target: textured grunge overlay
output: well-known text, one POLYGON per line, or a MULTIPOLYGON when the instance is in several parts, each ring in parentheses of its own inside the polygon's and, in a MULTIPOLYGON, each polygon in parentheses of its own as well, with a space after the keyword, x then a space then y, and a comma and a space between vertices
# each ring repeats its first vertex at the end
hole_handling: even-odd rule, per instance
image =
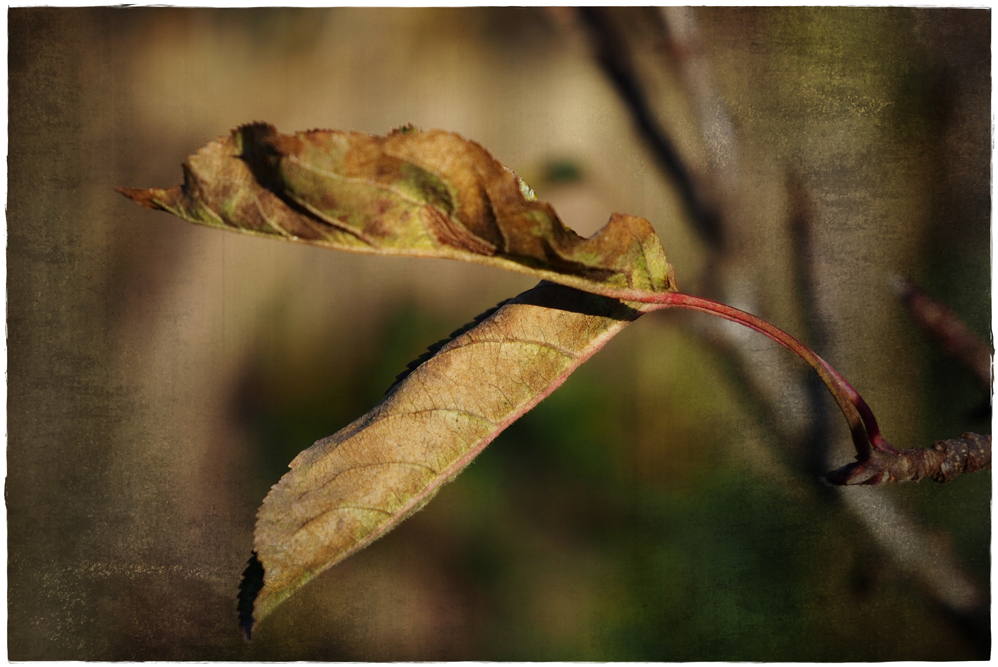
MULTIPOLYGON (((253 550, 257 508, 303 450, 372 411, 410 360, 477 313, 534 287, 538 278, 465 262, 345 253, 206 229, 128 202, 113 189, 181 184, 181 163, 234 127, 266 119, 288 137, 298 128, 342 128, 380 137, 405 124, 471 137, 523 179, 584 240, 620 211, 648 220, 687 292, 705 295, 712 282, 733 286, 723 301, 758 314, 796 336, 805 334, 788 232, 790 171, 811 202, 813 291, 808 300, 826 336, 818 351, 862 392, 897 448, 920 447, 967 432, 989 433, 989 404, 977 378, 923 337, 886 282, 891 272, 908 276, 987 341, 990 313, 990 14, 984 10, 877 8, 695 9, 700 42, 681 41, 686 25, 652 7, 606 10, 649 107, 690 172, 737 176, 736 224, 725 226, 726 262, 707 265, 707 237, 693 230, 683 194, 664 174, 586 36, 590 24, 570 11, 529 8, 252 10, 23 7, 8 11, 7 386, 7 657, 13 661, 819 661, 980 660, 990 655, 990 474, 962 475, 944 487, 827 489, 804 464, 811 444, 784 445, 814 413, 795 388, 805 365, 750 333, 743 342, 767 383, 747 385, 695 316, 651 312, 624 330, 492 443, 424 509, 375 543, 323 573, 277 608, 246 643, 238 625, 238 584, 253 550), (690 62, 708 74, 724 109, 697 103, 690 62), (856 520, 861 504, 900 519, 879 533, 856 520), (737 152, 700 120, 729 115, 737 152)), ((498 239, 464 234, 448 220, 433 219, 434 237, 486 255, 498 239)), ((846 428, 829 419, 828 470, 853 460, 846 428)))

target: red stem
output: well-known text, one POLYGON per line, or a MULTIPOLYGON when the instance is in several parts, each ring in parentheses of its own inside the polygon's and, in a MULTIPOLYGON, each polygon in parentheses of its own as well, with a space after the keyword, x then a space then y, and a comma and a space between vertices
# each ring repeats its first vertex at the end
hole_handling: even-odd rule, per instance
POLYGON ((803 359, 816 371, 842 411, 849 425, 859 462, 870 458, 871 449, 887 453, 897 453, 896 449, 886 442, 882 436, 873 413, 860 395, 839 373, 820 357, 796 339, 778 328, 753 315, 730 306, 702 298, 669 291, 645 302, 654 304, 658 309, 677 307, 703 312, 735 322, 761 333, 792 351, 803 359))

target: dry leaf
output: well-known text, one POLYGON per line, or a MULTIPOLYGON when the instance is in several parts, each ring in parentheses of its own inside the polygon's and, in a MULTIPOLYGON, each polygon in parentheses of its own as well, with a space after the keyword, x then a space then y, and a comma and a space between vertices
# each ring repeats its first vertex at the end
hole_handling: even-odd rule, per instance
POLYGON ((318 130, 281 136, 270 124, 245 125, 201 149, 184 167, 184 184, 170 189, 117 189, 143 206, 164 210, 193 222, 355 252, 458 259, 509 269, 607 296, 630 299, 675 289, 674 279, 659 240, 648 220, 615 213, 605 227, 586 240, 564 225, 549 204, 534 200, 517 176, 476 143, 449 132, 406 128, 383 137, 351 132, 318 130))
POLYGON ((451 480, 503 430, 557 388, 580 365, 649 306, 624 302, 543 282, 498 308, 479 324, 459 335, 402 377, 376 408, 334 435, 319 441, 295 458, 288 473, 271 490, 259 511, 253 554, 240 593, 241 622, 248 637, 255 622, 268 615, 286 597, 320 573, 375 540, 425 504, 443 484, 451 480))
POLYGON ((505 304, 403 373, 378 407, 343 430, 317 443, 293 460, 290 472, 273 488, 259 511, 254 553, 240 589, 240 617, 246 633, 288 595, 322 571, 373 541, 420 507, 504 429, 561 384, 567 376, 620 329, 652 306, 623 302, 617 299, 646 300, 675 290, 673 273, 649 221, 620 213, 588 240, 566 227, 548 204, 536 201, 528 187, 479 145, 452 133, 404 128, 384 137, 337 131, 313 131, 281 136, 271 125, 257 123, 242 127, 201 149, 184 167, 184 184, 167 190, 119 188, 122 193, 147 207, 164 210, 196 223, 356 252, 460 259, 530 274, 562 285, 543 284, 505 304))

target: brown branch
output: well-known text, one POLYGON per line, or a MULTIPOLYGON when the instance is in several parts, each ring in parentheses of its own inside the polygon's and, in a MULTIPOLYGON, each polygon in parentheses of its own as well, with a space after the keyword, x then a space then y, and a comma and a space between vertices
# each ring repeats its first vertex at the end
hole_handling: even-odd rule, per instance
POLYGON ((832 485, 873 485, 911 481, 916 482, 924 478, 931 478, 938 482, 949 482, 961 474, 991 469, 991 436, 965 432, 960 438, 936 442, 931 448, 903 449, 892 453, 876 450, 865 460, 852 463, 827 474, 822 478, 832 485))
MULTIPOLYGON (((791 214, 789 228, 792 247, 794 283, 797 287, 797 304, 803 314, 807 341, 812 348, 822 354, 829 336, 818 312, 820 289, 815 275, 814 246, 815 217, 811 199, 800 175, 796 170, 789 170, 787 184, 791 206, 791 214)), ((801 382, 811 408, 812 417, 809 421, 806 441, 809 445, 803 460, 806 469, 809 473, 817 475, 827 470, 832 441, 828 411, 823 409, 821 401, 823 389, 817 377, 809 376, 801 382)))
POLYGON ((723 231, 718 213, 703 194, 702 187, 687 168, 677 149, 657 119, 626 48, 626 39, 617 33, 605 9, 590 7, 576 9, 596 59, 626 105, 637 129, 645 140, 658 166, 675 186, 689 214, 695 230, 708 245, 715 248, 723 246, 723 231))
POLYGON ((891 286, 903 303, 916 324, 925 334, 936 342, 944 353, 955 358, 974 373, 977 378, 986 389, 990 389, 992 380, 991 351, 981 338, 974 332, 945 304, 931 297, 920 288, 904 277, 897 275, 891 278, 891 286))
POLYGON ((701 180, 708 179, 703 185, 715 193, 721 219, 722 233, 730 233, 741 217, 740 192, 742 187, 741 162, 734 122, 716 84, 707 50, 694 10, 690 7, 669 6, 659 8, 658 15, 666 44, 666 51, 682 80, 687 95, 694 108, 708 164, 707 174, 703 174, 701 180))
MULTIPOLYGON (((923 586, 928 596, 954 617, 960 619, 976 642, 990 642, 987 623, 979 623, 988 613, 988 597, 966 573, 953 553, 938 554, 925 530, 881 489, 870 488, 835 494, 858 519, 895 564, 912 574, 923 586)), ((754 364, 752 351, 743 346, 732 329, 693 322, 693 327, 708 334, 706 338, 730 353, 736 371, 744 376, 751 397, 771 433, 785 445, 777 450, 785 453, 797 443, 823 452, 805 464, 816 472, 827 469, 827 464, 817 468, 818 459, 827 457, 828 447, 809 437, 826 430, 821 427, 829 421, 823 410, 814 410, 807 420, 806 433, 799 433, 787 423, 767 418, 782 412, 783 407, 769 390, 773 367, 754 364)), ((733 159, 726 163, 716 152, 709 155, 711 170, 698 185, 717 195, 717 237, 728 239, 725 245, 706 244, 707 267, 702 285, 707 292, 728 299, 733 279, 743 281, 744 273, 730 270, 743 261, 732 252, 738 245, 733 239, 740 229, 737 219, 745 213, 736 198, 741 185, 736 146, 728 146, 724 155, 733 159)), ((700 115, 701 134, 705 137, 718 136, 734 142, 730 121, 715 112, 726 113, 715 88, 703 84, 711 70, 693 12, 684 8, 671 8, 661 13, 668 41, 674 48, 666 50, 683 75, 687 91, 700 115)), ((642 86, 630 66, 629 56, 626 51, 616 65, 616 76, 607 61, 611 56, 604 53, 600 63, 614 82, 636 124, 654 152, 660 143, 649 138, 646 127, 662 128, 659 122, 645 118, 650 108, 647 91, 623 91, 625 86, 642 86)), ((809 250, 813 222, 806 197, 791 188, 791 196, 797 218, 791 230, 808 238, 794 238, 797 263, 814 254, 809 250), (804 222, 806 229, 794 228, 804 222)), ((808 324, 813 326, 809 338, 819 349, 828 338, 811 310, 808 324)), ((796 279, 812 278, 810 262, 796 268, 796 279)), ((738 281, 739 293, 752 292, 752 285, 738 281)), ((812 382, 811 400, 820 394, 821 386, 812 382)), ((608 48, 621 53, 625 46, 619 40, 608 48)), ((722 148, 711 141, 704 141, 709 151, 722 148)), ((818 290, 814 286, 801 291, 813 296, 818 290)), ((563 16, 579 17, 568 9, 563 16)), ((610 22, 603 9, 602 23, 610 22)), ((591 46, 599 39, 589 34, 591 46)), ((680 165, 691 177, 697 176, 680 165)), ((704 238, 702 228, 695 229, 704 238)))
MULTIPOLYGON (((988 617, 987 597, 967 575, 954 554, 936 554, 923 528, 880 489, 868 488, 866 493, 844 493, 836 494, 867 529, 874 540, 884 548, 890 559, 913 574, 924 586, 929 596, 955 617, 965 622, 975 641, 989 641, 986 624, 980 625, 979 619, 988 617)), ((725 108, 709 82, 710 63, 704 57, 705 49, 693 12, 688 8, 667 8, 661 13, 673 48, 668 51, 684 75, 688 93, 697 104, 704 136, 723 136, 734 142, 733 134, 723 132, 731 122, 715 114, 725 108), (713 120, 715 126, 707 130, 713 120)), ((807 318, 809 341, 818 348, 823 348, 828 338, 814 309, 818 290, 813 276, 813 211, 799 179, 793 179, 789 187, 794 218, 791 225, 795 254, 795 279, 803 282, 800 296, 807 318)), ((728 286, 718 269, 735 261, 730 251, 730 237, 737 233, 739 226, 734 219, 743 214, 740 206, 729 203, 738 186, 738 168, 712 157, 712 175, 727 196, 721 200, 720 223, 724 237, 729 238, 729 248, 707 247, 709 271, 705 283, 714 290, 728 286)), ((828 455, 828 414, 816 409, 807 420, 804 433, 797 434, 780 422, 765 419, 772 433, 784 441, 784 449, 797 439, 815 451, 805 465, 815 472, 827 469, 827 464, 821 465, 828 455)), ((752 364, 748 350, 732 338, 727 329, 712 327, 709 339, 729 350, 737 371, 747 379, 753 379, 750 395, 764 415, 771 416, 781 412, 771 395, 761 390, 766 380, 752 364)), ((820 384, 812 381, 807 396, 815 407, 822 390, 820 384)), ((730 155, 737 156, 736 146, 728 149, 730 155)), ((708 141, 708 149, 717 147, 708 141)), ((802 381, 801 389, 809 385, 802 381)))

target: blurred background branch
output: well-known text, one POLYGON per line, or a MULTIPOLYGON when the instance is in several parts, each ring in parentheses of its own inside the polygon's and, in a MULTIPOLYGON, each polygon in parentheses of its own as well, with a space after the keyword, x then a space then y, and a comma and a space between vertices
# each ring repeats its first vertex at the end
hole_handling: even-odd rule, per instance
MULTIPOLYGON (((712 299, 759 293, 748 272, 737 265, 753 259, 740 251, 745 207, 736 133, 731 118, 717 92, 694 9, 686 7, 666 7, 658 10, 659 24, 650 10, 619 11, 595 8, 577 9, 596 59, 628 109, 635 126, 688 206, 689 220, 704 241, 708 258, 701 286, 712 299), (641 48, 637 30, 619 29, 614 22, 633 25, 637 20, 659 28, 661 63, 674 68, 696 117, 702 145, 706 148, 708 169, 694 178, 658 121, 628 50, 641 48), (716 203, 708 204, 702 192, 714 192, 716 203), (735 244, 725 245, 721 239, 735 239, 735 244)), ((855 494, 852 490, 838 489, 821 497, 837 501, 846 493, 845 506, 855 514, 890 558, 921 581, 922 588, 950 617, 959 619, 970 640, 983 649, 990 646, 990 599, 965 573, 953 551, 936 552, 922 527, 888 497, 890 490, 874 489, 855 494)), ((772 384, 772 360, 762 363, 745 343, 745 332, 708 322, 697 326, 724 354, 732 358, 745 399, 756 402, 755 410, 765 415, 764 423, 771 427, 771 443, 795 472, 815 476, 835 466, 829 453, 829 412, 824 402, 825 389, 812 374, 782 373, 775 375, 789 391, 807 401, 800 427, 795 433, 785 425, 785 401, 772 384)), ((809 346, 824 355, 827 335, 814 308, 824 287, 813 276, 813 228, 816 223, 805 185, 792 171, 788 183, 791 216, 786 225, 791 242, 790 270, 809 346)), ((894 277, 891 284, 916 321, 947 354, 955 357, 975 373, 987 392, 990 388, 991 351, 944 305, 934 301, 902 278, 894 277)), ((766 312, 766 308, 751 300, 741 308, 766 312)))
POLYGON ((947 355, 953 358, 974 374, 984 391, 990 392, 992 384, 992 349, 959 318, 949 307, 928 295, 924 291, 902 276, 894 275, 889 277, 890 285, 905 306, 916 325, 947 355))

